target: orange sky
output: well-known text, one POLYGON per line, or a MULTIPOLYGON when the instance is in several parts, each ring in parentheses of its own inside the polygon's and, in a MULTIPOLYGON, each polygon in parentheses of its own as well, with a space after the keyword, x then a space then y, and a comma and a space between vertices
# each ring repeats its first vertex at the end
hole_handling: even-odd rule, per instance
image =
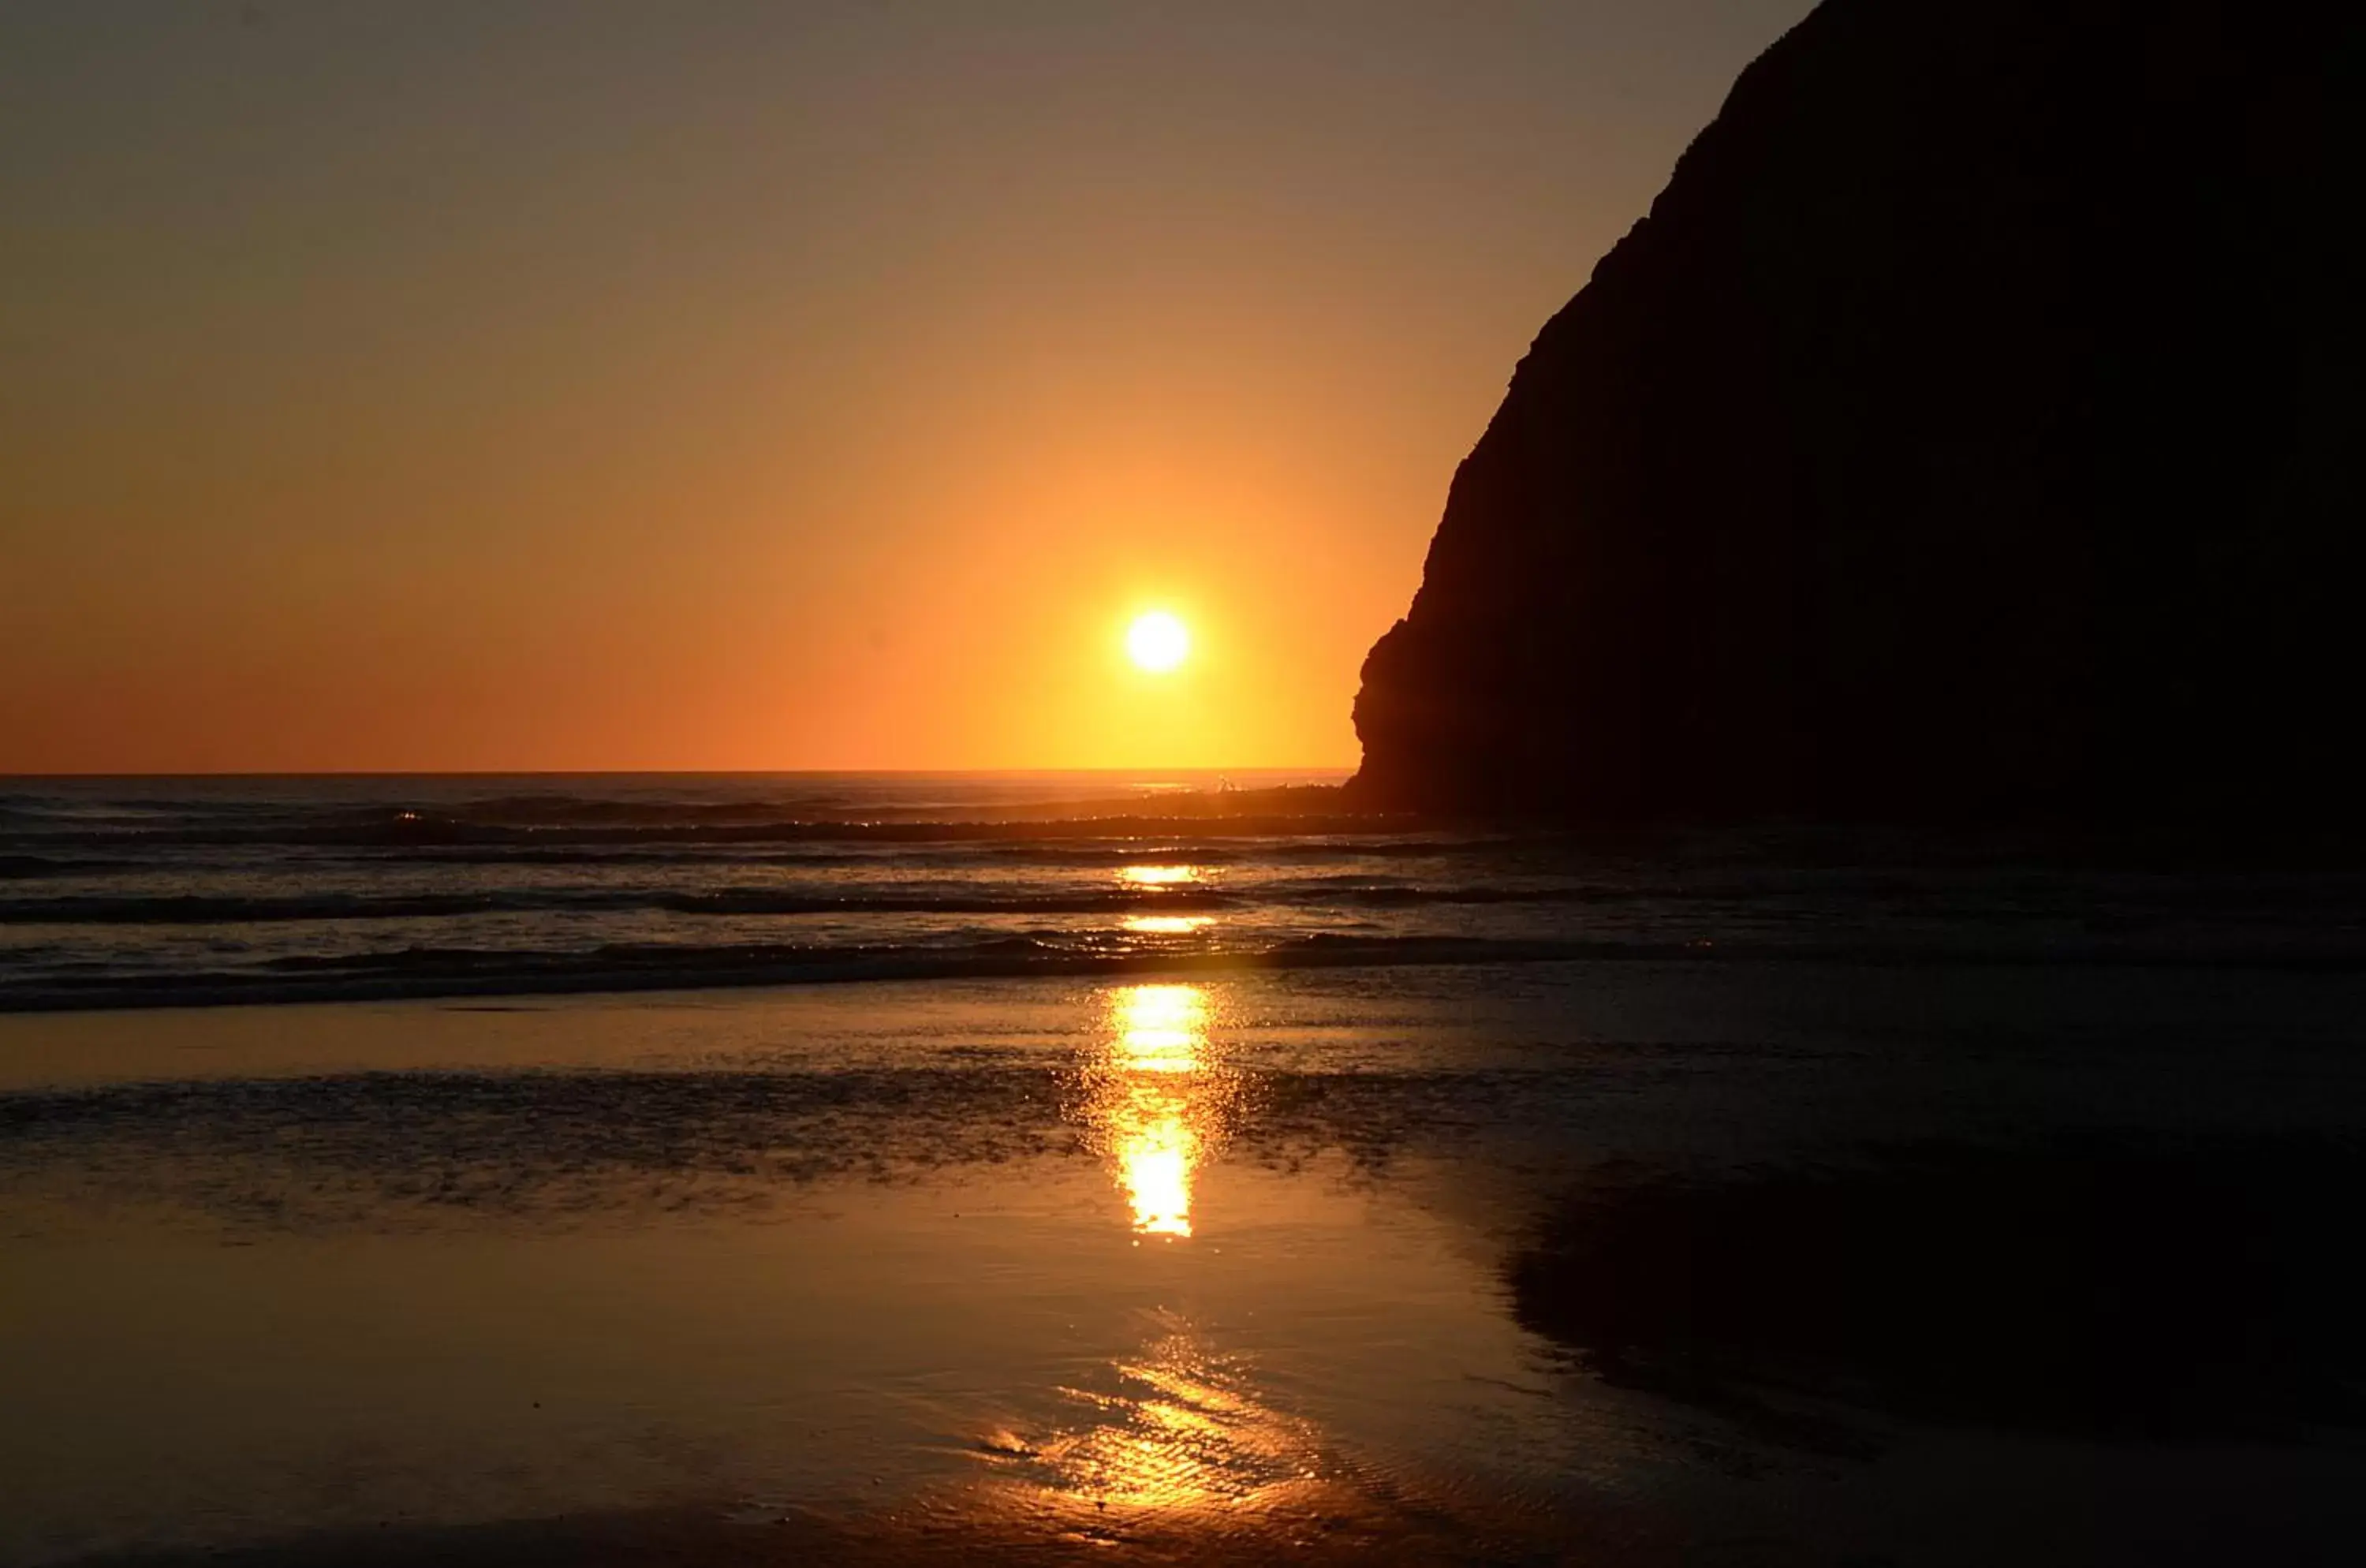
POLYGON ((11 6, 0 26, 0 772, 1352 765, 1349 705, 1362 653, 1409 601, 1448 483, 1530 336, 1641 209, 1741 65, 1806 9, 1804 0, 1435 5, 861 4, 240 5, 11 6), (1126 619, 1168 607, 1193 627, 1193 660, 1154 679, 1122 659, 1126 619))

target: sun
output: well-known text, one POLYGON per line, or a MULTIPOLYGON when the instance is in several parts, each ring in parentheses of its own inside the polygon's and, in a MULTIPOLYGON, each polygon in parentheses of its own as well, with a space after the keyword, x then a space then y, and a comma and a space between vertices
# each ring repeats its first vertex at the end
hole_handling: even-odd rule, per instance
POLYGON ((1189 630, 1175 615, 1163 611, 1155 611, 1139 615, 1129 626, 1125 638, 1128 654, 1135 664, 1148 672, 1164 672, 1174 670, 1188 657, 1191 647, 1189 630))

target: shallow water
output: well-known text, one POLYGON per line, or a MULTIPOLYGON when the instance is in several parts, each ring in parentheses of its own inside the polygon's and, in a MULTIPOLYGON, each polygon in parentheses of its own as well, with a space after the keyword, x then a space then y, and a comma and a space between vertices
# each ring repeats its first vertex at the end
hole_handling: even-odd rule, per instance
MULTIPOLYGON (((1571 1274, 1572 1203, 1652 1179, 1760 1183, 1767 1171, 1864 1169, 1901 1143, 2013 1151, 2050 1139, 2135 1134, 2240 1173, 2247 1151, 2316 1138, 2337 1152, 2295 1180, 2346 1182, 2366 1100, 2366 977, 2338 973, 1624 962, 1259 973, 1132 980, 1013 979, 457 1005, 420 1002, 20 1015, 1 1020, 0 1561, 28 1563, 257 1546, 276 1561, 900 1561, 972 1549, 1140 1561, 1335 1551, 1362 1561, 1828 1562, 1853 1552, 1899 1561, 2178 1561, 2270 1540, 2286 1562, 2343 1537, 2366 1467, 2345 1418, 2268 1388, 2166 1444, 2048 1426, 1927 1419, 1839 1383, 1707 1389, 1619 1374, 1583 1337, 1662 1260, 1628 1247, 1617 1281, 1571 1274)), ((1780 1296, 1786 1282, 1740 1270, 1719 1288, 1780 1296)), ((2347 1213, 2355 1192, 2268 1196, 2347 1213)))
POLYGON ((1463 1228, 1430 1211, 1410 1169, 1382 1181, 1325 1134, 1296 1134, 1228 1157, 1254 1111, 1250 1064, 1306 1057, 1358 1011, 1348 997, 1322 998, 1313 1016, 1231 987, 1150 983, 1042 994, 790 995, 734 1007, 604 1003, 492 1013, 413 1008, 158 1014, 12 1021, 11 1258, 6 1551, 31 1561, 137 1544, 198 1547, 398 1520, 415 1526, 693 1503, 737 1513, 898 1505, 975 1508, 1060 1530, 1190 1511, 1242 1522, 1325 1485, 1366 1491, 1401 1472, 1511 1488, 1583 1470, 1570 1436, 1532 1410, 1554 1375, 1503 1310, 1501 1287, 1463 1228), (178 1050, 194 1070, 159 1083, 155 1052, 178 1050))

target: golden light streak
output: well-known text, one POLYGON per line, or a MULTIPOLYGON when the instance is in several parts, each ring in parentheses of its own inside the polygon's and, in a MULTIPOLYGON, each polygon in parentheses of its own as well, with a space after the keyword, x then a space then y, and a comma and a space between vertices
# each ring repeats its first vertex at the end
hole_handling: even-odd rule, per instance
POLYGON ((1212 923, 1212 918, 1202 916, 1145 916, 1128 917, 1121 922, 1123 930, 1139 934, 1168 935, 1188 934, 1204 928, 1212 923))
POLYGON ((1229 1512, 1266 1508, 1313 1475, 1317 1461, 1313 1430, 1262 1404, 1238 1369, 1210 1354, 1199 1338, 1186 1329, 1152 1341, 1137 1359, 1115 1364, 1121 1395, 1082 1396, 1099 1408, 1100 1420, 1081 1431, 1064 1434, 1045 1445, 1041 1454, 1058 1494, 1102 1507, 1165 1511, 1219 1507, 1229 1512))
POLYGON ((1193 1233, 1194 1179, 1220 1133, 1232 1089, 1230 1077, 1211 1071, 1209 1032, 1211 1007, 1204 987, 1187 984, 1144 984, 1121 987, 1109 995, 1105 1043, 1085 1075, 1088 1092, 1081 1108, 1131 1209, 1132 1227, 1139 1235, 1188 1239, 1193 1233))
POLYGON ((1160 887, 1197 882, 1203 879, 1200 867, 1189 864, 1143 864, 1124 866, 1118 873, 1119 881, 1127 885, 1143 887, 1160 887))
POLYGON ((1134 1357, 1117 1359, 1091 1380, 1093 1386, 1060 1390, 1087 1412, 1082 1419, 1031 1442, 998 1428, 980 1447, 1018 1483, 999 1496, 1019 1517, 1081 1526, 1085 1540, 1113 1543, 1110 1529, 1122 1529, 1150 1515, 1174 1524, 1194 1519, 1227 1533, 1318 1508, 1330 1512, 1346 1500, 1331 1483, 1319 1429, 1265 1403, 1247 1362, 1215 1352, 1188 1321, 1162 1313, 1164 1321, 1134 1357))
MULTIPOLYGON (((1337 1506, 1343 1495, 1329 1472, 1316 1427, 1265 1404, 1246 1361, 1215 1352, 1188 1320, 1161 1313, 1163 1323, 1133 1357, 1119 1359, 1064 1394, 1086 1409, 1085 1416, 1031 1442, 999 1427, 979 1446, 1015 1484, 997 1495, 1023 1518, 1060 1520, 1091 1541, 1113 1542, 1126 1515, 1185 1521, 1200 1517, 1222 1530, 1337 1506)), ((1194 1235, 1195 1180, 1223 1138, 1238 1108, 1240 1075, 1222 1061, 1216 1035, 1220 1007, 1211 987, 1187 983, 1143 983, 1112 987, 1098 998, 1095 1040, 1078 1071, 1080 1093, 1068 1106, 1110 1166, 1137 1235, 1179 1240, 1194 1235)))

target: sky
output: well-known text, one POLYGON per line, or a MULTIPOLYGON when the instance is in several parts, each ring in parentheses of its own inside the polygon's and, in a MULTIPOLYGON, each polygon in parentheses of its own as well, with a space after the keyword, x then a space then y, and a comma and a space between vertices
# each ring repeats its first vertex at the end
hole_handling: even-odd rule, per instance
POLYGON ((1353 766, 1350 707, 1364 651, 1409 604, 1448 486, 1533 334, 1642 211, 1741 68, 1805 12, 1808 0, 873 0, 333 4, 14 0, 0 16, 0 773, 1353 766), (1126 660, 1127 625, 1156 609, 1189 626, 1191 657, 1156 675, 1126 660))

